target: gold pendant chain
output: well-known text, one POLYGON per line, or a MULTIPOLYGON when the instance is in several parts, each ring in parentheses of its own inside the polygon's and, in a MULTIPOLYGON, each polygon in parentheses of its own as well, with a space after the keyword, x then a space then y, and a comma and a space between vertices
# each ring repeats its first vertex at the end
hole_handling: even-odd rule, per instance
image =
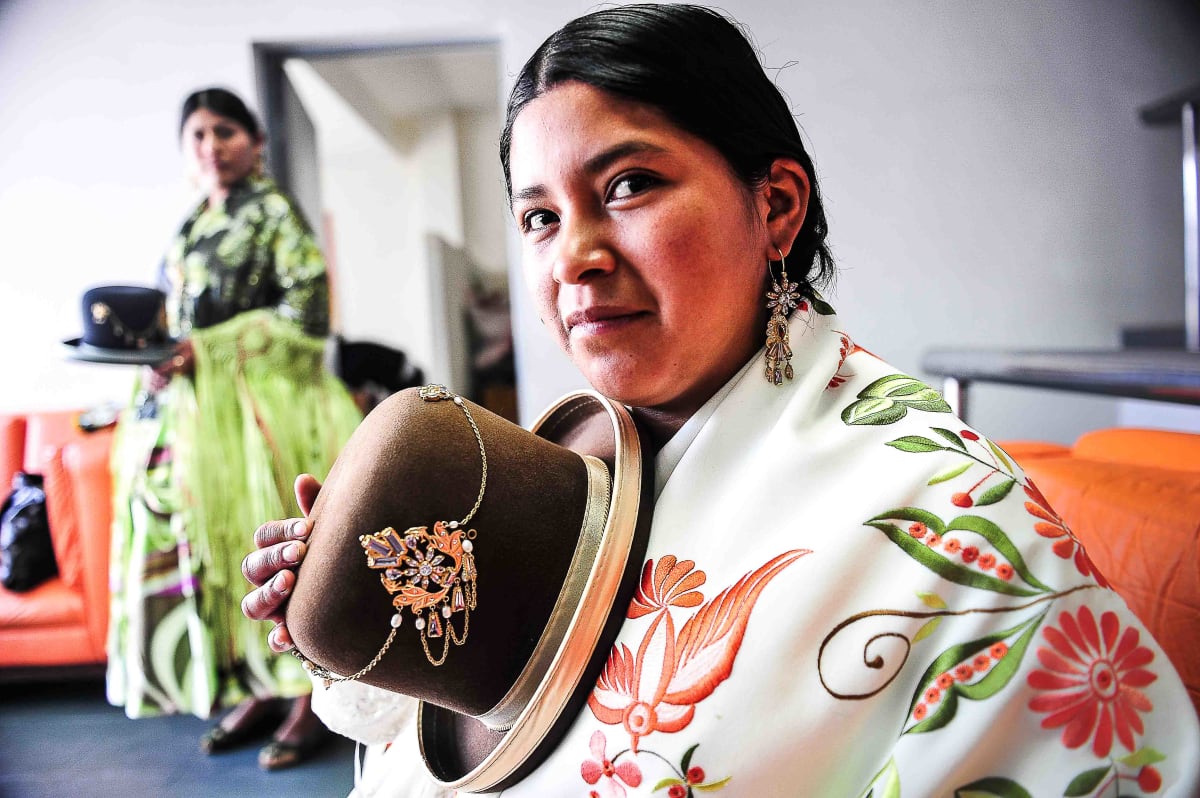
POLYGON ((410 527, 402 535, 390 526, 375 534, 359 536, 370 569, 379 571, 384 588, 396 597, 391 601, 396 610, 391 620, 392 627, 384 644, 367 665, 354 674, 341 676, 310 660, 294 647, 291 652, 311 674, 323 680, 325 688, 335 683, 360 679, 378 665, 392 644, 403 619, 401 612, 406 606, 416 618, 415 622, 427 660, 436 668, 445 662, 452 644, 465 645, 469 631, 470 611, 476 607, 477 594, 473 542, 477 531, 465 528, 481 506, 486 491, 488 471, 487 455, 481 432, 465 400, 442 385, 428 385, 419 389, 419 397, 426 402, 451 401, 460 408, 471 427, 481 457, 481 484, 475 504, 461 520, 435 522, 432 534, 427 527, 410 527), (428 638, 444 637, 441 656, 433 657, 428 638), (462 634, 458 634, 450 620, 460 611, 463 615, 462 634), (449 557, 451 565, 443 565, 449 557), (428 609, 426 618, 420 614, 428 609))

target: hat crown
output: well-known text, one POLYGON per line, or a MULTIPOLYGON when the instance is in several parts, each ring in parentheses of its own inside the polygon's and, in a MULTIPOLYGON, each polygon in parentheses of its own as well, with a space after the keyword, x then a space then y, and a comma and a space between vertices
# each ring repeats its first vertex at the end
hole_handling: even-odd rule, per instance
POLYGON ((116 350, 136 350, 162 345, 168 341, 164 293, 156 288, 125 285, 105 285, 91 288, 84 293, 82 299, 83 343, 96 348, 116 350))

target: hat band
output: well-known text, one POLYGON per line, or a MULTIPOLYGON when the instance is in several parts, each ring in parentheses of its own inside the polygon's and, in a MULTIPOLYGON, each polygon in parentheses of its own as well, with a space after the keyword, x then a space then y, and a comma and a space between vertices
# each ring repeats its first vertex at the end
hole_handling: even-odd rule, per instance
POLYGON ((534 432, 590 404, 601 406, 612 423, 617 443, 609 510, 597 552, 588 572, 586 582, 549 667, 536 686, 531 697, 501 741, 474 769, 459 778, 445 779, 436 747, 440 709, 421 701, 417 721, 421 754, 433 780, 444 788, 466 792, 488 792, 512 777, 536 751, 559 719, 587 673, 589 662, 600 644, 611 611, 624 612, 613 606, 635 545, 642 477, 641 447, 636 428, 628 411, 592 391, 579 391, 559 401, 533 425, 534 432))
POLYGON ((591 455, 582 455, 587 473, 587 495, 580 535, 564 582, 544 630, 532 654, 508 693, 490 710, 475 718, 494 731, 508 731, 523 709, 529 704, 542 678, 549 669, 580 602, 603 538, 604 526, 608 516, 611 488, 607 469, 601 460, 591 455))
POLYGON ((126 346, 139 349, 144 348, 156 338, 160 338, 164 323, 161 310, 147 326, 141 329, 131 329, 116 313, 111 306, 104 302, 93 302, 89 308, 92 322, 101 327, 108 326, 113 335, 126 346))

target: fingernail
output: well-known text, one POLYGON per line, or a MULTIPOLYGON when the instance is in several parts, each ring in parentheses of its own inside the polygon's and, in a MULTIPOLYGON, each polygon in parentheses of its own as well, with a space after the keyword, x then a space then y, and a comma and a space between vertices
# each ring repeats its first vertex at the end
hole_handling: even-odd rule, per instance
POLYGON ((281 628, 277 626, 270 633, 271 640, 275 648, 281 651, 287 651, 293 649, 294 645, 290 640, 286 640, 283 632, 281 628))
POLYGON ((302 519, 295 522, 292 527, 292 534, 294 538, 304 538, 308 536, 309 532, 309 528, 306 520, 302 519))
POLYGON ((272 586, 275 591, 281 595, 285 595, 288 593, 289 589, 286 578, 283 573, 279 573, 274 578, 272 582, 272 586))
POLYGON ((292 564, 300 562, 301 548, 301 544, 297 542, 287 544, 282 551, 282 557, 285 562, 292 564))

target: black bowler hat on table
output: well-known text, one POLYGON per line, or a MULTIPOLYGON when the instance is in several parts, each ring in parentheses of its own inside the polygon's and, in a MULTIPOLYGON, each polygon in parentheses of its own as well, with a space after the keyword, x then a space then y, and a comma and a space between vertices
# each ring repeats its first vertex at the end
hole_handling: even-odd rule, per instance
POLYGON ((171 356, 174 344, 167 331, 164 293, 156 288, 124 285, 103 285, 91 288, 84 293, 81 302, 83 335, 63 342, 71 359, 89 362, 142 365, 155 365, 171 356))

